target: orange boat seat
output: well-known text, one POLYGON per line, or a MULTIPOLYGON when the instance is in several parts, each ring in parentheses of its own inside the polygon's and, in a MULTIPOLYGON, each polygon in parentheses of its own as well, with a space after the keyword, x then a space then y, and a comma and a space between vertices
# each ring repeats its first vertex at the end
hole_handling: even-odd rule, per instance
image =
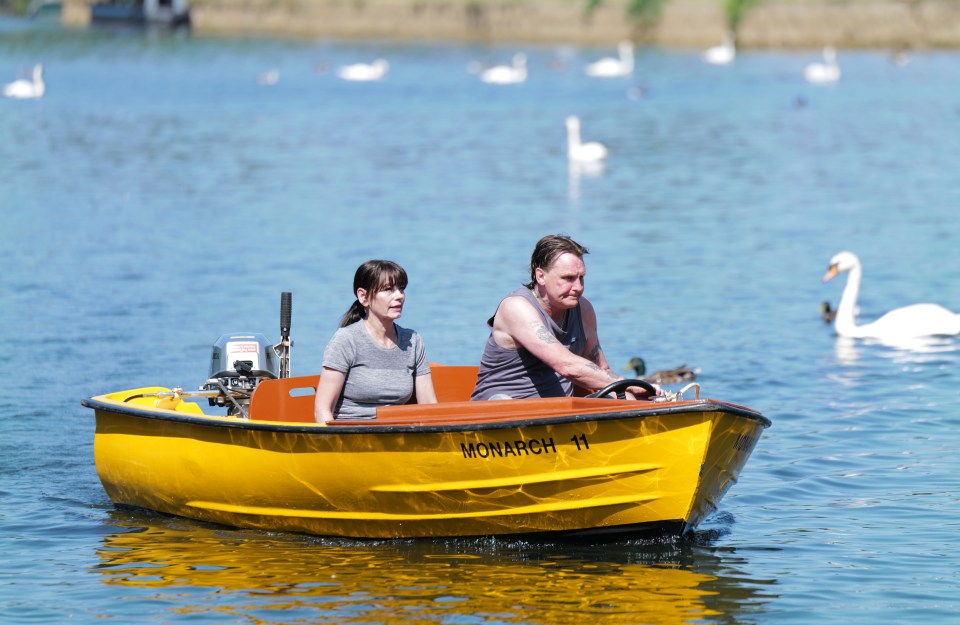
MULTIPOLYGON (((316 390, 319 382, 320 375, 309 375, 279 379, 262 381, 257 387, 251 399, 249 410, 250 418, 255 420, 314 423, 314 407, 316 390)), ((431 363, 431 375, 437 396, 438 402, 468 401, 476 383, 478 366, 450 366, 431 363)))

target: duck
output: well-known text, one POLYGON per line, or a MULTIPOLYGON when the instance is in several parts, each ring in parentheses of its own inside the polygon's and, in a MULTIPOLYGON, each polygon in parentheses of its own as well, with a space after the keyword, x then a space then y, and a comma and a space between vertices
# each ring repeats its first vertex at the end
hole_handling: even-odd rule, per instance
POLYGON ((720 45, 711 47, 704 51, 703 58, 707 63, 719 65, 729 64, 735 59, 736 55, 735 37, 732 31, 728 31, 724 36, 722 43, 720 45))
POLYGON ((32 79, 19 79, 5 85, 3 91, 5 97, 20 99, 35 99, 43 97, 45 90, 45 84, 43 78, 44 67, 43 64, 36 64, 32 70, 32 79))
POLYGON ((371 64, 360 63, 342 66, 338 68, 337 74, 341 79, 351 81, 378 81, 385 77, 389 70, 389 63, 384 59, 376 59, 371 64))
POLYGON ((605 57, 586 66, 585 71, 586 75, 594 77, 613 77, 626 76, 633 73, 634 65, 634 61, 633 44, 628 41, 621 41, 618 45, 618 50, 619 58, 605 57))
POLYGON ((830 324, 835 319, 836 315, 836 310, 832 308, 830 302, 825 300, 820 305, 821 316, 825 324, 830 324))
POLYGON ((837 336, 855 338, 871 338, 893 341, 934 336, 946 336, 960 334, 960 314, 955 313, 938 304, 926 303, 915 304, 891 310, 872 323, 857 325, 855 319, 856 308, 862 277, 862 267, 859 259, 852 251, 841 251, 830 259, 828 269, 822 279, 826 283, 844 271, 849 273, 834 320, 834 326, 837 336))
POLYGON ((656 371, 649 375, 645 375, 646 371, 646 366, 644 360, 639 357, 632 357, 628 364, 623 370, 633 370, 636 377, 655 384, 674 384, 694 381, 701 370, 698 368, 689 368, 685 364, 673 369, 656 371))
POLYGON ((526 55, 522 52, 514 55, 512 61, 512 65, 498 65, 485 69, 480 72, 480 80, 485 83, 492 84, 519 84, 525 82, 527 78, 526 55))
POLYGON ((597 163, 606 159, 608 155, 608 150, 603 144, 596 142, 581 143, 580 128, 580 121, 578 117, 574 115, 566 116, 565 124, 567 132, 568 152, 568 157, 570 161, 582 163, 597 163))
POLYGON ((807 82, 814 84, 824 84, 835 83, 840 79, 841 73, 839 66, 836 60, 836 53, 833 47, 828 46, 823 49, 823 63, 818 62, 807 65, 804 70, 804 76, 807 82))

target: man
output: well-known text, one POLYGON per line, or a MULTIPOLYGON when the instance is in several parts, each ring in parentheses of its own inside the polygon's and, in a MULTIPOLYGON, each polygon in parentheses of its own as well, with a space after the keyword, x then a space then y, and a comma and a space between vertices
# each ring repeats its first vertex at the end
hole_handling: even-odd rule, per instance
MULTIPOLYGON (((586 270, 583 257, 589 251, 566 235, 547 235, 538 242, 531 257, 531 281, 511 293, 501 301, 493 317, 488 321, 491 331, 482 356, 477 383, 471 398, 475 400, 571 396, 575 385, 587 389, 596 390, 623 378, 612 371, 607 363, 598 339, 596 315, 592 305, 583 295, 586 270)), ((629 392, 638 395, 647 393, 641 387, 630 387, 629 392)))

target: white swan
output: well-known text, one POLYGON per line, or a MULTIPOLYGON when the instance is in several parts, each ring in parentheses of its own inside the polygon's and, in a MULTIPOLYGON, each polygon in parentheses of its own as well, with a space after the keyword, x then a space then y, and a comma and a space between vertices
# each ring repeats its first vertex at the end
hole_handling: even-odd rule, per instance
POLYGON ((839 66, 836 60, 836 53, 833 47, 828 46, 823 49, 823 53, 824 63, 811 63, 805 67, 804 74, 805 79, 810 83, 819 84, 835 83, 840 79, 841 73, 839 66))
POLYGON ((525 82, 527 78, 526 57, 524 53, 518 53, 513 56, 512 65, 499 65, 485 69, 480 74, 480 80, 485 83, 492 84, 517 84, 525 82))
POLYGON ((585 71, 586 75, 594 77, 611 77, 626 76, 632 74, 634 67, 634 56, 632 43, 628 41, 623 41, 618 44, 619 58, 605 57, 586 66, 585 71))
POLYGON ((374 81, 381 80, 388 73, 389 65, 387 61, 383 59, 377 59, 371 64, 360 63, 338 67, 337 74, 341 79, 351 81, 374 81))
POLYGON ((728 64, 734 60, 736 55, 735 38, 734 34, 729 31, 725 33, 723 41, 720 45, 711 47, 704 51, 703 58, 707 63, 721 65, 728 64))
POLYGON ((33 67, 32 74, 32 80, 23 79, 19 79, 4 86, 3 92, 4 96, 19 99, 24 99, 41 98, 45 92, 45 84, 43 80, 43 64, 38 64, 33 67))
POLYGON ((571 115, 566 118, 566 123, 568 146, 568 157, 571 161, 575 161, 581 163, 596 163, 602 161, 608 157, 608 148, 597 142, 581 143, 580 130, 580 121, 578 117, 571 115))
POLYGON ((822 281, 828 281, 841 272, 848 271, 849 276, 843 291, 834 322, 835 331, 839 336, 855 338, 873 338, 891 340, 899 340, 930 336, 955 335, 960 333, 960 315, 938 305, 926 303, 912 305, 892 310, 872 323, 861 325, 856 324, 854 317, 862 276, 861 264, 856 255, 847 250, 834 255, 822 281))
POLYGON ((278 83, 280 77, 278 69, 272 69, 265 72, 258 74, 257 79, 258 84, 265 86, 271 86, 278 83))

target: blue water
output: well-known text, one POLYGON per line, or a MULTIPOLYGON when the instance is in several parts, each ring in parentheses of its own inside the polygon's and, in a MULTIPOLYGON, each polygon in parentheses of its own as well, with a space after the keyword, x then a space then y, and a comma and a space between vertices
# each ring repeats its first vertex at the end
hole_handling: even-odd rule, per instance
POLYGON ((644 50, 633 81, 587 79, 580 68, 612 50, 208 38, 131 31, 82 30, 0 19, 0 82, 8 82, 44 61, 48 90, 42 101, 0 100, 0 368, 7 387, 0 397, 0 623, 104 622, 329 623, 960 623, 960 483, 956 451, 960 446, 960 339, 908 346, 840 342, 818 316, 820 301, 838 302, 842 280, 821 284, 829 257, 843 249, 855 250, 865 266, 861 321, 910 302, 933 301, 960 312, 960 188, 956 176, 960 144, 960 53, 918 52, 904 68, 891 64, 885 51, 840 51, 843 80, 832 88, 805 85, 801 70, 818 52, 744 52, 730 68, 707 67, 694 51, 644 50), (224 332, 256 331, 278 340, 279 292, 293 291, 293 374, 318 372, 322 349, 348 303, 354 267, 372 256, 398 260, 412 276, 402 323, 423 333, 431 361, 476 364, 486 333, 484 322, 501 296, 522 282, 534 241, 550 232, 567 232, 589 247, 587 293, 598 310, 602 345, 615 366, 639 354, 651 368, 698 365, 704 394, 756 408, 773 420, 734 488, 691 540, 667 544, 541 545, 505 540, 354 542, 227 529, 113 507, 99 484, 92 457, 93 417, 79 400, 96 394, 145 385, 196 387, 204 381, 211 344, 224 332), (562 119, 573 112, 582 118, 584 139, 606 143, 612 157, 600 173, 568 169, 562 119), (483 85, 465 69, 470 61, 505 62, 519 48, 531 59, 528 83, 514 88, 483 85), (372 85, 341 82, 331 68, 380 56, 392 62, 387 80, 372 85), (260 86, 255 77, 272 68, 281 72, 276 86, 260 86))

